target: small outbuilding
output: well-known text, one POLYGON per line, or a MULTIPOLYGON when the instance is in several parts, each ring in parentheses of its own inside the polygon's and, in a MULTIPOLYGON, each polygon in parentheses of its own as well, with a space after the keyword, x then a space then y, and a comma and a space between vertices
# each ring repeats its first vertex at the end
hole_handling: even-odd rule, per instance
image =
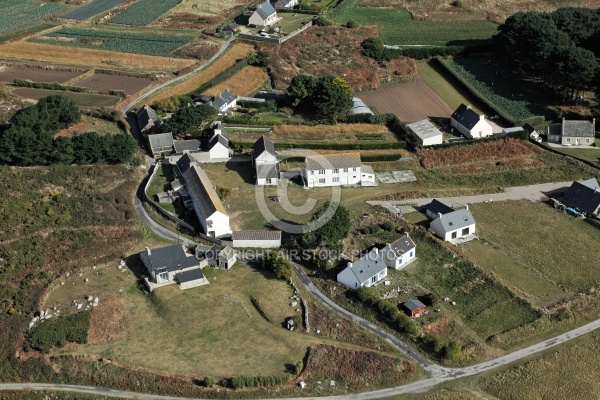
POLYGON ((420 300, 416 299, 413 299, 406 302, 402 305, 405 310, 406 310, 411 317, 416 318, 420 316, 424 313, 426 312, 426 307, 420 300))
POLYGON ((406 125, 407 127, 413 134, 417 139, 420 145, 427 146, 439 144, 443 144, 443 134, 432 122, 426 119, 406 125))
POLYGON ((279 248, 281 245, 281 231, 277 230, 253 230, 251 231, 236 231, 232 233, 233 248, 279 248))

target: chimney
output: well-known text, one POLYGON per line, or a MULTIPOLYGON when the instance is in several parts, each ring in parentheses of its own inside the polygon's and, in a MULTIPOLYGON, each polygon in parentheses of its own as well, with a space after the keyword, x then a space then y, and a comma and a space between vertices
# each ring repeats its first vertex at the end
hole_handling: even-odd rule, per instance
POLYGON ((440 219, 442 218, 443 214, 439 212, 437 214, 440 219))
POLYGON ((484 120, 485 119, 485 115, 483 114, 478 115, 480 116, 480 120, 484 120))
POLYGON ((593 118, 592 121, 592 132, 594 135, 595 137, 595 118, 593 118))
POLYGON ((468 110, 472 108, 470 107, 472 106, 468 105, 466 106, 468 110))
POLYGON ((151 254, 151 249, 147 247, 145 247, 145 249, 147 253, 148 256, 152 255, 151 254))
POLYGON ((469 210, 469 206, 467 203, 465 206, 466 211, 467 210, 469 210))

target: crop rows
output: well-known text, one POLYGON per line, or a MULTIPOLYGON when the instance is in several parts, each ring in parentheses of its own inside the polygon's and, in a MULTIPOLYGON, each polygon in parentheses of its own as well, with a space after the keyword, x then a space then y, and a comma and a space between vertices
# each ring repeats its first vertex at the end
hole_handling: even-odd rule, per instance
POLYGON ((111 19, 110 22, 116 24, 145 26, 150 24, 157 19, 163 14, 180 3, 181 0, 140 0, 111 19))
POLYGON ((46 17, 57 14, 63 11, 67 8, 64 4, 56 3, 45 3, 41 6, 36 0, 2 0, 0 3, 0 34, 4 34, 13 32, 34 24, 42 20, 46 17))
POLYGON ((61 30, 49 33, 43 36, 33 38, 28 40, 33 42, 74 47, 82 47, 87 48, 122 52, 140 54, 160 56, 170 55, 174 50, 191 39, 189 36, 171 36, 124 32, 114 32, 90 29, 64 28, 61 30))
POLYGON ((125 2, 127 0, 93 0, 85 5, 63 16, 65 18, 79 20, 85 20, 99 14, 116 6, 125 2))

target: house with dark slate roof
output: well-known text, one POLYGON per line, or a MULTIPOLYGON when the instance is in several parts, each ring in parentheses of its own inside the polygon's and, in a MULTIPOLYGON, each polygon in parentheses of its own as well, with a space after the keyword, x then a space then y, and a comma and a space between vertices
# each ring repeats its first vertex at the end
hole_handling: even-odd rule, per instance
POLYGON ((266 1, 258 6, 254 12, 250 17, 248 23, 249 25, 262 26, 268 26, 273 24, 277 22, 278 20, 276 11, 269 1, 266 1))
POLYGON ((375 184, 375 176, 369 168, 365 169, 364 174, 360 172, 365 167, 361 162, 360 153, 340 153, 336 154, 318 155, 306 157, 301 173, 304 184, 307 188, 347 185, 357 185, 362 184, 363 178, 365 185, 371 186, 375 184))
POLYGON ((174 153, 178 155, 182 154, 186 152, 196 152, 200 151, 201 143, 198 139, 189 139, 187 140, 174 140, 173 145, 174 149, 174 153))
POLYGON ((212 130, 211 135, 208 142, 208 151, 210 159, 227 159, 230 157, 229 136, 228 131, 225 129, 220 121, 215 121, 212 125, 212 130))
POLYGON ((236 96, 234 96, 228 89, 222 93, 218 96, 213 99, 211 105, 220 113, 224 113, 229 110, 235 108, 237 100, 236 96))
POLYGON ((485 120, 485 116, 482 114, 478 114, 467 105, 461 104, 454 112, 451 116, 451 126, 466 137, 470 139, 484 138, 493 135, 493 129, 490 123, 485 120))
POLYGON ((548 142, 553 143, 557 143, 566 146, 592 146, 595 142, 595 117, 591 121, 579 120, 567 120, 563 117, 561 124, 551 124, 548 128, 548 142))
POLYGON ((139 128, 141 133, 149 133, 154 131, 157 126, 158 122, 159 121, 155 111, 148 105, 144 105, 136 114, 139 128))
POLYGON ((158 287, 164 286, 177 283, 182 290, 207 284, 209 283, 202 272, 201 268, 207 265, 196 257, 195 253, 190 251, 181 244, 177 244, 161 248, 153 249, 147 248, 139 254, 148 275, 144 280, 149 290, 152 291, 158 287))
POLYGON ((369 287, 378 283, 387 276, 387 266, 380 252, 377 248, 373 248, 370 252, 365 255, 355 262, 349 262, 346 268, 337 275, 337 281, 346 286, 353 289, 358 289, 362 287, 369 287))
POLYGON ((232 234, 233 248, 279 248, 281 245, 281 239, 282 235, 280 230, 254 230, 252 231, 234 231, 232 234))
POLYGON ((255 143, 252 150, 252 161, 255 167, 256 175, 256 185, 277 185, 279 177, 279 163, 276 157, 274 145, 266 136, 262 135, 255 143))
POLYGON ((589 216, 593 215, 600 218, 600 186, 595 178, 582 181, 574 182, 560 200, 564 204, 579 211, 584 213, 589 216))
POLYGON ((168 133, 152 134, 146 136, 146 140, 151 153, 155 157, 160 155, 163 153, 170 153, 173 151, 173 147, 174 143, 173 136, 171 132, 166 132, 168 133))
POLYGON ((272 3, 274 8, 277 9, 292 9, 298 4, 298 0, 277 0, 272 3))
POLYGON ((458 239, 465 239, 475 233, 475 221, 467 206, 466 208, 454 211, 444 214, 439 214, 437 218, 430 222, 430 228, 437 236, 446 241, 452 242, 458 239))
POLYGON ((416 258, 416 247, 414 243, 407 233, 392 243, 386 245, 382 251, 382 256, 387 267, 399 270, 404 268, 416 258))
POLYGON ((430 203, 425 206, 426 213, 427 217, 431 219, 436 219, 440 215, 449 213, 454 211, 454 209, 439 201, 434 198, 430 203))

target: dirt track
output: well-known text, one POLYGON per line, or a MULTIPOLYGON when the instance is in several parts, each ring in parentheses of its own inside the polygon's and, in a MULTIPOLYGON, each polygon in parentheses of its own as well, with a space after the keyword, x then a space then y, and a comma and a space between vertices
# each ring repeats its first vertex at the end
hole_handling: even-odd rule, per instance
POLYGON ((443 100, 421 79, 415 82, 384 85, 377 89, 360 93, 358 95, 368 106, 373 107, 380 113, 393 113, 403 122, 412 122, 433 117, 440 117, 449 118, 453 111, 447 103, 443 100))

